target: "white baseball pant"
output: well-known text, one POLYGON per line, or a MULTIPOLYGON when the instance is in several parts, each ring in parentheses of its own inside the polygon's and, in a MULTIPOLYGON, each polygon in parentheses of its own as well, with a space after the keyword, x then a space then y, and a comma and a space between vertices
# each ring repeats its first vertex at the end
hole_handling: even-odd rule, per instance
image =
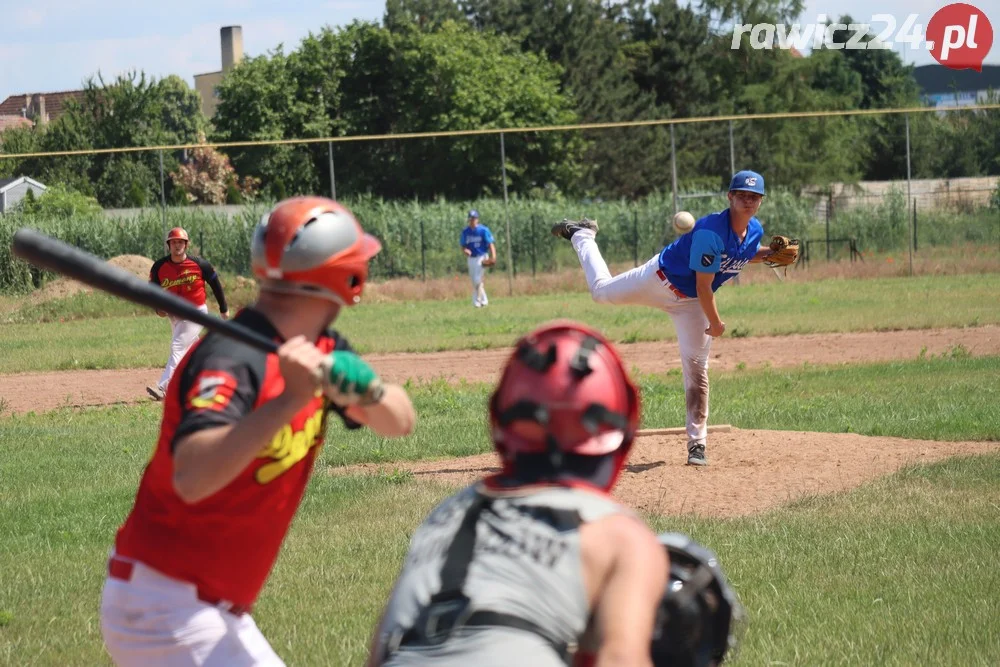
POLYGON ((653 256, 647 263, 617 276, 612 277, 597 245, 594 232, 580 229, 572 235, 571 241, 584 270, 592 298, 599 303, 648 306, 665 311, 670 317, 675 327, 680 353, 685 392, 688 441, 706 443, 709 400, 708 364, 711 337, 704 333, 709 324, 697 298, 684 297, 666 280, 659 277, 658 254, 653 256))
POLYGON ((472 302, 475 307, 482 307, 488 305, 488 300, 484 284, 484 270, 481 263, 487 258, 487 255, 479 255, 479 256, 467 258, 468 268, 469 273, 472 284, 472 302))
MULTIPOLYGON (((200 324, 170 316, 168 316, 172 327, 172 335, 170 355, 164 370, 158 383, 159 388, 165 391, 178 364, 190 348, 197 340, 202 328, 200 324)), ((203 305, 197 308, 203 312, 207 312, 207 306, 203 305)))
POLYGON ((129 581, 108 577, 103 588, 100 616, 102 633, 107 650, 117 667, 284 667, 283 663, 263 636, 249 614, 237 616, 197 599, 195 585, 168 577, 154 569, 135 561, 129 581))

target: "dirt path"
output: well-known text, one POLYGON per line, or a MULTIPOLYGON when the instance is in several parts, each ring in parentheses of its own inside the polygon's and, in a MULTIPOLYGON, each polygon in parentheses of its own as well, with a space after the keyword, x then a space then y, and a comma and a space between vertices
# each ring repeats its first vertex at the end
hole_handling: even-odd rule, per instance
MULTIPOLYGON (((843 434, 735 429, 729 433, 711 435, 707 451, 710 465, 704 468, 687 466, 684 436, 651 436, 638 439, 614 495, 628 506, 650 513, 668 515, 690 514, 721 517, 751 515, 809 496, 848 490, 909 464, 926 463, 957 455, 981 454, 1000 450, 1000 442, 938 442, 843 434)), ((410 470, 418 480, 461 486, 498 470, 496 455, 488 454, 470 457, 432 461, 358 465, 331 469, 331 474, 377 473, 381 471, 410 470)))
MULTIPOLYGON (((805 335, 773 337, 723 338, 713 345, 711 364, 712 370, 732 370, 742 363, 748 368, 765 366, 784 367, 799 365, 874 362, 916 358, 925 347, 927 355, 941 355, 960 345, 974 356, 1000 355, 1000 326, 973 328, 805 335)), ((120 370, 72 371, 0 375, 0 414, 48 411, 60 407, 76 407, 147 401, 145 386, 157 380, 160 369, 124 369, 120 370)), ((366 357, 386 380, 400 382, 409 378, 422 380, 444 378, 450 381, 493 382, 510 349, 419 354, 400 354, 370 355, 366 357)), ((626 365, 643 373, 661 373, 680 367, 677 345, 671 341, 620 345, 626 365)))

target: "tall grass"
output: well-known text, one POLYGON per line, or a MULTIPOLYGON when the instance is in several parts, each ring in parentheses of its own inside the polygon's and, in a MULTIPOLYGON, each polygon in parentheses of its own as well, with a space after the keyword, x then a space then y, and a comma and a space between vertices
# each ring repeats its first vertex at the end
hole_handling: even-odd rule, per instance
MULTIPOLYGON (((492 229, 498 246, 499 271, 506 271, 508 264, 507 220, 510 225, 510 248, 514 274, 549 272, 576 265, 576 259, 569 244, 559 243, 548 234, 552 224, 564 218, 591 217, 600 223, 599 245, 610 263, 645 261, 675 236, 669 224, 674 209, 671 196, 657 193, 639 202, 619 201, 512 200, 506 210, 502 200, 409 202, 390 202, 368 196, 344 200, 366 228, 383 242, 383 250, 372 263, 372 278, 430 278, 464 273, 467 267, 457 242, 469 208, 479 209, 482 223, 492 229)), ((220 270, 248 276, 250 231, 270 204, 258 203, 248 206, 232 217, 220 212, 181 207, 167 209, 163 221, 159 210, 151 209, 126 217, 109 218, 102 216, 68 220, 16 214, 0 215, 0 291, 24 291, 37 286, 52 276, 30 268, 10 255, 10 239, 17 227, 30 226, 105 258, 123 254, 136 254, 154 258, 164 255, 164 229, 183 225, 192 236, 192 251, 206 257, 220 270)), ((831 236, 856 238, 862 250, 882 250, 907 247, 905 197, 896 191, 876 206, 846 210, 831 223, 831 236)), ((930 212, 918 214, 918 237, 931 245, 969 242, 995 245, 1000 237, 1000 212, 993 209, 977 209, 964 212, 930 212)), ((816 222, 815 199, 777 191, 768 196, 759 215, 767 233, 809 238, 825 238, 826 227, 816 222)), ((726 207, 725 196, 685 198, 681 205, 699 217, 726 207)))

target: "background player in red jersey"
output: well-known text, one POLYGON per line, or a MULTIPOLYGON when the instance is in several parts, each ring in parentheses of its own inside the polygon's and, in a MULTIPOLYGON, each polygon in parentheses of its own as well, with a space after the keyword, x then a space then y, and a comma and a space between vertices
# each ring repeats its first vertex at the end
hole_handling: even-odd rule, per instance
MULTIPOLYGON (((189 301, 202 310, 207 312, 205 283, 210 286, 219 305, 220 314, 223 319, 228 319, 228 307, 222 286, 214 267, 204 259, 187 253, 189 236, 183 228, 178 227, 170 230, 165 239, 169 254, 155 261, 150 271, 150 281, 189 301)), ((155 400, 163 400, 167 386, 178 364, 197 339, 201 329, 201 325, 169 315, 172 329, 171 351, 166 366, 157 384, 147 387, 147 392, 155 400)), ((157 311, 160 316, 168 317, 165 313, 157 311)))
POLYGON ((252 244, 252 265, 262 287, 257 303, 236 315, 235 322, 282 343, 277 354, 267 354, 210 332, 183 359, 167 391, 161 428, 155 452, 143 475, 133 509, 118 532, 102 596, 101 621, 105 645, 117 665, 283 665, 248 614, 273 565, 306 486, 331 412, 348 428, 368 427, 385 438, 411 433, 416 418, 409 397, 399 385, 385 385, 339 333, 327 329, 343 306, 359 303, 371 258, 381 249, 378 240, 364 233, 349 211, 330 199, 300 196, 280 203, 257 225, 252 244))

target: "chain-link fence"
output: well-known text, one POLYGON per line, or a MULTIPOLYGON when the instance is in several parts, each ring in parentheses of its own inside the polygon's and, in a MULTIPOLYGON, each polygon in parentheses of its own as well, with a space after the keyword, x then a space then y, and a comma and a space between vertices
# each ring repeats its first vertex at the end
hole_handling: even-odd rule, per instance
MULTIPOLYGON (((427 279, 466 272, 458 239, 469 209, 476 208, 497 239, 499 268, 511 276, 548 272, 577 265, 569 245, 556 243, 548 231, 561 218, 589 217, 600 221, 599 244, 610 264, 642 263, 674 238, 668 221, 677 210, 690 210, 696 217, 727 207, 724 187, 733 171, 744 168, 763 170, 769 193, 759 215, 767 233, 797 236, 807 242, 809 263, 859 259, 863 253, 894 251, 915 252, 933 246, 973 244, 1000 254, 1000 175, 947 179, 947 173, 935 174, 927 152, 948 148, 931 144, 928 137, 910 136, 910 114, 923 115, 922 110, 785 114, 467 132, 280 142, 244 142, 241 147, 261 151, 300 148, 327 165, 319 186, 310 186, 310 192, 335 196, 353 210, 366 229, 380 238, 384 249, 373 263, 372 277, 427 279), (660 181, 660 188, 628 199, 569 198, 543 185, 520 195, 508 195, 508 180, 532 158, 523 135, 548 132, 578 134, 584 140, 610 131, 633 152, 636 166, 660 181), (380 144, 384 152, 418 142, 421 152, 445 160, 473 137, 497 142, 489 189, 504 196, 422 201, 377 197, 351 190, 350 168, 372 159, 371 144, 380 144), (825 137, 836 129, 841 138, 875 121, 906 135, 892 140, 904 148, 902 155, 874 155, 876 147, 830 145, 825 137), (831 173, 842 173, 845 151, 864 149, 872 160, 882 159, 887 180, 831 182, 831 173)), ((27 289, 45 279, 9 256, 10 236, 20 226, 33 226, 103 257, 125 254, 162 256, 165 230, 182 225, 192 234, 192 247, 223 270, 248 276, 249 231, 273 202, 261 200, 239 205, 205 207, 184 205, 167 172, 156 173, 159 191, 158 206, 48 217, 14 212, 0 215, 0 289, 27 289)), ((193 146, 102 151, 106 153, 150 152, 170 163, 183 163, 193 146)), ((37 155, 33 157, 63 163, 68 170, 85 152, 37 155)), ((395 175, 434 183, 435 169, 431 163, 421 172, 395 175)), ((962 112, 1000 114, 998 104, 962 112)), ((287 196, 303 191, 293 182, 281 185, 287 196)), ((581 169, 600 169, 604 165, 581 165, 581 169)), ((236 150, 232 145, 218 144, 220 150, 236 150)))

